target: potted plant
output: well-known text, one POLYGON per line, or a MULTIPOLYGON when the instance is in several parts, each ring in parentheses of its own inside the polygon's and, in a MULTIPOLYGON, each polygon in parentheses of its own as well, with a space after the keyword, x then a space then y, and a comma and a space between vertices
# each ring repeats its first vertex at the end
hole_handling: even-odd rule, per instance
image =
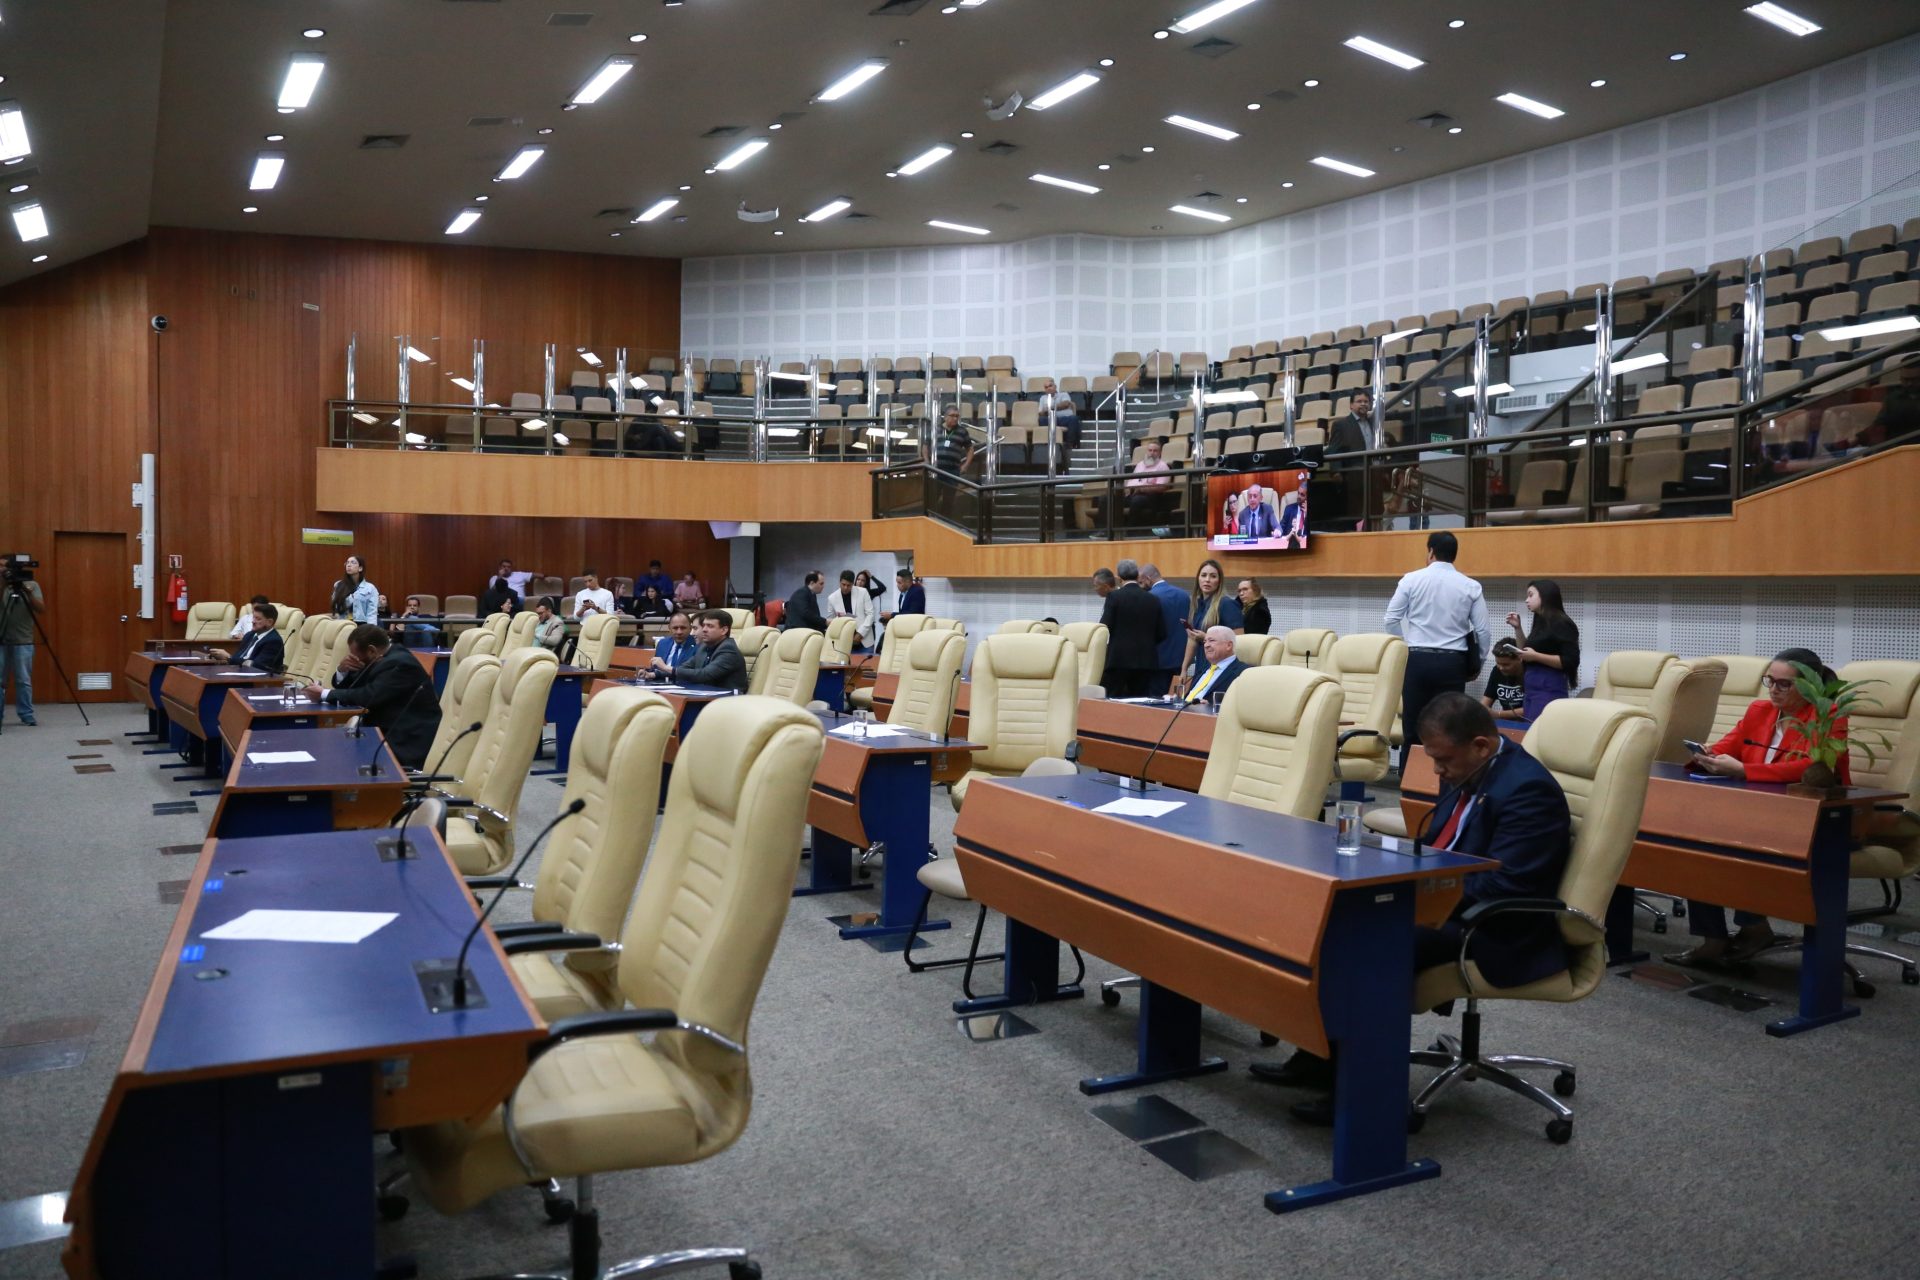
POLYGON ((1820 671, 1795 661, 1797 691, 1806 704, 1801 712, 1784 720, 1784 725, 1801 735, 1807 744, 1806 753, 1810 763, 1797 788, 1826 795, 1840 790, 1838 766, 1851 750, 1858 750, 1870 765, 1878 759, 1868 738, 1880 736, 1868 730, 1842 736, 1836 732, 1836 722, 1848 718, 1866 702, 1860 690, 1879 681, 1847 681, 1835 676, 1829 679, 1820 671))

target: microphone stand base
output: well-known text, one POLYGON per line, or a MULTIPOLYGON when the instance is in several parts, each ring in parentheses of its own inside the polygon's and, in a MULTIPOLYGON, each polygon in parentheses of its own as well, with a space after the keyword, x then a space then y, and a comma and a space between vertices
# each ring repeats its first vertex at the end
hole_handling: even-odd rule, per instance
POLYGON ((1158 785, 1143 778, 1122 776, 1103 773, 1097 776, 1101 782, 1135 794, 1144 794, 1158 787, 1158 785))
POLYGON ((465 1003, 455 1004, 453 990, 455 974, 453 957, 416 961, 413 967, 420 990, 430 1013, 438 1014, 486 1008, 488 1003, 485 993, 478 983, 470 967, 465 970, 465 1003))

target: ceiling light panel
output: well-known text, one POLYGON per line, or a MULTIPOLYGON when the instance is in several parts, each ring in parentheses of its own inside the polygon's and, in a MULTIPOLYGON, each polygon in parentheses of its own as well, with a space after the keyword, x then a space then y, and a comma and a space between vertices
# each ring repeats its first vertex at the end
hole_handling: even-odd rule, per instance
POLYGON ((1413 70, 1425 65, 1423 60, 1364 36, 1354 36, 1343 42, 1348 47, 1406 70, 1413 70))
POLYGON ((1497 96, 1496 101, 1544 119, 1554 119, 1565 115, 1563 110, 1513 92, 1508 92, 1497 96))
POLYGON ((458 235, 464 233, 480 220, 483 211, 476 208, 470 208, 460 211, 448 225, 445 230, 445 234, 452 235, 458 235))
POLYGON ((0 160, 16 160, 31 154, 31 146, 22 108, 15 101, 0 102, 0 160))
POLYGON ((1375 171, 1338 159, 1322 156, 1315 156, 1310 162, 1315 165, 1352 176, 1363 178, 1375 177, 1375 171))
POLYGON ((1231 216, 1211 211, 1183 205, 1170 206, 1170 211, 1193 217, 1218 223, 1226 223, 1232 221, 1231 216))
POLYGON ((588 105, 596 102, 631 71, 635 65, 632 58, 616 57, 608 60, 569 100, 573 105, 588 105))
POLYGON ((1087 194, 1099 194, 1102 189, 1096 186, 1044 174, 1029 175, 1031 181, 1087 194))
POLYGON ((770 144, 764 139, 753 139, 736 148, 716 163, 714 168, 719 171, 730 171, 758 154, 770 144))
POLYGON ((31 242, 46 238, 51 232, 44 210, 38 202, 16 205, 11 211, 19 238, 24 242, 31 242))
POLYGON ((521 148, 501 171, 496 176, 496 181, 506 181, 518 179, 526 174, 542 157, 547 149, 543 146, 531 145, 521 148))
POLYGON ((874 58, 866 61, 831 84, 817 96, 816 101, 825 102, 837 101, 850 94, 886 69, 889 64, 887 59, 874 58))
POLYGON ((317 55, 303 54, 292 57, 277 100, 277 106, 284 110, 299 110, 309 105, 325 67, 325 59, 317 55))
POLYGON ((1768 2, 1747 6, 1744 11, 1785 31, 1794 36, 1803 37, 1823 30, 1819 25, 1775 3, 1768 2))
POLYGON ((1177 114, 1164 117, 1164 122, 1221 140, 1228 141, 1236 139, 1240 136, 1238 132, 1182 115, 1177 114))
POLYGON ((258 153, 249 181, 249 189, 254 190, 271 190, 276 186, 285 165, 285 156, 280 152, 263 152, 258 153))
POLYGON ((1100 81, 1101 77, 1091 72, 1083 71, 1047 90, 1024 105, 1031 110, 1045 110, 1076 95, 1100 81))
POLYGON ((952 148, 945 146, 935 146, 917 156, 908 162, 900 166, 897 172, 904 176, 916 175, 937 164, 952 154, 952 148))
POLYGON ((840 198, 829 202, 805 216, 804 221, 811 223, 824 222, 844 212, 851 207, 851 200, 840 198))
POLYGON ((679 204, 678 197, 659 199, 640 213, 633 219, 633 223, 641 223, 650 222, 657 219, 679 204))
POLYGON ((1216 20, 1251 4, 1255 0, 1218 0, 1188 14, 1171 25, 1170 30, 1179 34, 1186 34, 1199 29, 1216 20))
POLYGON ((929 220, 927 225, 936 228, 980 236, 990 234, 989 229, 942 220, 929 220))

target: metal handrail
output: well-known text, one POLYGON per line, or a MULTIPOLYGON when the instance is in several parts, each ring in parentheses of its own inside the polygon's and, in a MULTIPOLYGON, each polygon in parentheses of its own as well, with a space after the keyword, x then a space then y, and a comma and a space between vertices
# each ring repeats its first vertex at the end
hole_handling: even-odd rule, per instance
POLYGON ((1143 372, 1148 362, 1163 353, 1163 349, 1155 348, 1144 355, 1141 361, 1130 374, 1120 380, 1106 398, 1093 408, 1089 416, 1097 417, 1101 410, 1118 397, 1127 386, 1143 372))
MULTIPOLYGON (((1458 347, 1442 352, 1437 359, 1435 366, 1415 382, 1403 385, 1389 397, 1383 397, 1379 412, 1383 418, 1388 410, 1422 388, 1431 380, 1443 374, 1449 364, 1461 353, 1472 349, 1474 342, 1470 341, 1458 347)), ((1488 334, 1501 325, 1508 324, 1517 316, 1524 314, 1520 309, 1496 318, 1489 327, 1488 334)))

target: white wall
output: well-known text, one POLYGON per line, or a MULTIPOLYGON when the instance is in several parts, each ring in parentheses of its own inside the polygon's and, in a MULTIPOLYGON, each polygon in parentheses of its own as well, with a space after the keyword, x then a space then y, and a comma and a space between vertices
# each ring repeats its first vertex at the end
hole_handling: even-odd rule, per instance
MULTIPOLYGON (((711 355, 766 353, 777 359, 926 353, 1015 354, 1023 371, 1098 375, 1115 349, 1203 349, 1221 355, 1232 345, 1685 266, 1697 268, 1804 238, 1802 232, 1920 169, 1920 37, 1913 37, 1734 98, 1527 154, 1209 236, 1131 239, 1065 234, 1012 244, 689 259, 683 267, 682 341, 689 352, 711 355)), ((1840 231, 1915 216, 1920 209, 1912 187, 1846 217, 1840 231)))

